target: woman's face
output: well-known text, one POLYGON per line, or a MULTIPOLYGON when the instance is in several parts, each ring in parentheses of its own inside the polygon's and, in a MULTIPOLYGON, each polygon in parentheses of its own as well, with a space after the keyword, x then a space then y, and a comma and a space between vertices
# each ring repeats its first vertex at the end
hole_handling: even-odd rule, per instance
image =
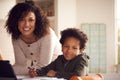
POLYGON ((35 26, 36 18, 34 13, 32 12, 28 12, 28 14, 24 17, 19 19, 18 24, 18 28, 22 35, 24 36, 28 36, 33 35, 33 31, 35 30, 35 26))
POLYGON ((63 45, 62 44, 62 48, 63 54, 66 60, 70 60, 74 58, 80 54, 80 41, 77 39, 73 37, 70 37, 66 38, 66 39, 63 45))

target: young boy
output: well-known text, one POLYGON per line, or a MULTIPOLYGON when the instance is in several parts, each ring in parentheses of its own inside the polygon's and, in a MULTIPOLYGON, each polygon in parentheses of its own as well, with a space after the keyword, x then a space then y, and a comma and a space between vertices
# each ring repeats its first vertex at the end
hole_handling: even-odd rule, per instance
POLYGON ((35 69, 37 70, 31 69, 30 68, 29 73, 31 77, 38 76, 44 76, 55 77, 69 79, 74 75, 77 76, 87 75, 86 70, 87 65, 88 67, 88 61, 89 57, 85 54, 84 55, 83 51, 85 48, 86 43, 88 39, 86 34, 79 30, 80 29, 73 28, 69 28, 67 29, 62 31, 61 33, 61 37, 60 42, 62 45, 62 49, 63 55, 58 56, 58 58, 47 66, 40 69, 35 69))

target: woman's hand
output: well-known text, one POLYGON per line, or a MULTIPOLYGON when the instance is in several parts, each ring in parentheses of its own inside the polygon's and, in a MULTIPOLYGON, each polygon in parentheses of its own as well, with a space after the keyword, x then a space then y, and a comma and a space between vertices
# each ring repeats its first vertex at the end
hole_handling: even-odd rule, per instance
POLYGON ((50 77, 55 77, 55 76, 57 72, 53 70, 51 70, 47 72, 49 73, 45 74, 50 77))
POLYGON ((36 69, 34 68, 29 68, 29 73, 30 77, 36 77, 37 75, 36 69))

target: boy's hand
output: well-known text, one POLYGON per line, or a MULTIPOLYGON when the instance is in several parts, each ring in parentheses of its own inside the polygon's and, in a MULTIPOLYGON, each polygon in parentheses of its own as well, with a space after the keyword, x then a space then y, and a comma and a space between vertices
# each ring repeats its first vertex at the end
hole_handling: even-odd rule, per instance
POLYGON ((34 68, 29 68, 29 73, 30 77, 36 77, 37 76, 36 69, 34 68))
POLYGON ((45 74, 50 77, 55 77, 55 76, 57 72, 53 70, 51 70, 47 72, 49 73, 45 74))

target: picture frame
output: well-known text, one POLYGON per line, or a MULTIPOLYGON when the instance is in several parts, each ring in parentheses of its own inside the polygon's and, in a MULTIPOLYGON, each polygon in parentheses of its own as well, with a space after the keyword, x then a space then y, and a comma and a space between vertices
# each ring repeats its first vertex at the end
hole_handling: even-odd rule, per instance
POLYGON ((54 0, 32 0, 39 6, 40 6, 46 16, 51 17, 55 15, 54 2, 54 0))
POLYGON ((16 0, 17 3, 21 2, 30 1, 34 1, 36 5, 37 5, 42 9, 44 14, 49 17, 51 17, 55 16, 55 11, 54 4, 54 0, 16 0))

